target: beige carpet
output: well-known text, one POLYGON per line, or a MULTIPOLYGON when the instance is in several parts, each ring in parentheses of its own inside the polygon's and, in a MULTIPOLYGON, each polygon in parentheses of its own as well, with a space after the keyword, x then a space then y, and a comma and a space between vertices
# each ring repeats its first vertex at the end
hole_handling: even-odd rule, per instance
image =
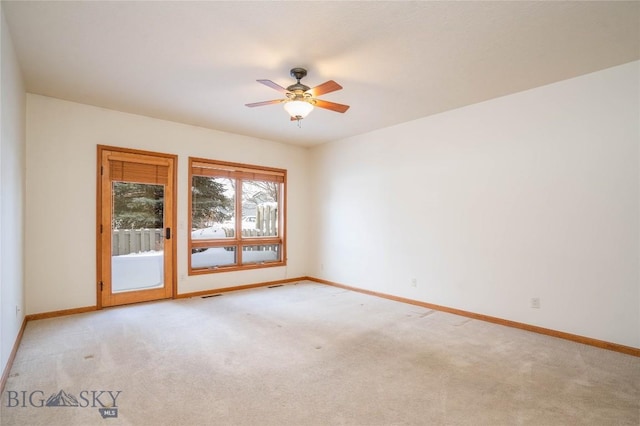
POLYGON ((0 421, 1 425, 494 425, 640 425, 640 358, 322 285, 304 282, 282 286, 227 293, 221 296, 150 303, 28 323, 2 398, 0 421))

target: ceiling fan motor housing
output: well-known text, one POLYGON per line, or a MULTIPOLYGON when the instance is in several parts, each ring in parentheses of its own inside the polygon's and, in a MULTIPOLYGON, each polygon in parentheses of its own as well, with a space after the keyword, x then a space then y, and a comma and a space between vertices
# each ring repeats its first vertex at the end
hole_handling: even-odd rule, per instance
POLYGON ((297 83, 294 84, 287 87, 288 91, 296 95, 300 96, 306 91, 310 90, 310 87, 300 83, 300 80, 307 75, 307 70, 303 68, 294 68, 290 70, 290 75, 296 79, 297 83))

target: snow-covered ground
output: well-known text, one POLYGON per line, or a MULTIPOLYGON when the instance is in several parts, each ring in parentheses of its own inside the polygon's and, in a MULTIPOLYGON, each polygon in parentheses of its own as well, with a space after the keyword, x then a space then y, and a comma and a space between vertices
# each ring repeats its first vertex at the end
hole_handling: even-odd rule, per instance
MULTIPOLYGON (((112 257, 112 292, 119 292, 163 287, 163 268, 164 256, 162 251, 148 251, 144 252, 112 257)), ((236 253, 232 250, 227 250, 222 247, 214 247, 192 254, 191 263, 193 268, 209 268, 232 265, 236 263, 236 253)), ((243 263, 256 263, 278 261, 278 254, 277 250, 265 250, 263 251, 243 251, 243 263)), ((220 227, 215 226, 202 229, 192 231, 192 239, 225 238, 225 231, 220 227)))
MULTIPOLYGON (((215 225, 211 227, 193 230, 191 234, 192 239, 216 239, 225 238, 225 233, 223 227, 219 225, 215 225)), ((232 229, 234 225, 230 224, 227 228, 232 229)))
POLYGON ((117 256, 112 256, 112 292, 119 292, 145 289, 158 288, 164 286, 163 277, 163 267, 164 255, 162 251, 150 251, 140 253, 117 256))
MULTIPOLYGON (((216 239, 225 238, 225 234, 224 229, 234 229, 235 225, 233 221, 226 221, 228 222, 214 224, 214 225, 210 227, 193 230, 191 234, 192 239, 216 239)), ((251 229, 255 229, 255 221, 247 220, 242 222, 242 229, 245 230, 251 229)))

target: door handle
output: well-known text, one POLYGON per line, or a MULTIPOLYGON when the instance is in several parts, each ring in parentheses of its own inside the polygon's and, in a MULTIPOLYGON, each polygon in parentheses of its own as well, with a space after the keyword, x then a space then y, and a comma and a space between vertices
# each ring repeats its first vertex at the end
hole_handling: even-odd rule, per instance
POLYGON ((171 237, 171 228, 167 227, 165 230, 165 237, 166 239, 170 239, 171 237))

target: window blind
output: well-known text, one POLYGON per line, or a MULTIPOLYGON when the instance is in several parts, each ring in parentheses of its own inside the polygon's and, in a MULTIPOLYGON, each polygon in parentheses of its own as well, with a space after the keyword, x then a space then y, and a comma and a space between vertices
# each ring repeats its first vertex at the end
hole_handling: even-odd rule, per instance
POLYGON ((118 160, 109 160, 109 176, 112 181, 120 181, 142 183, 164 185, 168 185, 168 166, 152 164, 136 163, 118 160))

